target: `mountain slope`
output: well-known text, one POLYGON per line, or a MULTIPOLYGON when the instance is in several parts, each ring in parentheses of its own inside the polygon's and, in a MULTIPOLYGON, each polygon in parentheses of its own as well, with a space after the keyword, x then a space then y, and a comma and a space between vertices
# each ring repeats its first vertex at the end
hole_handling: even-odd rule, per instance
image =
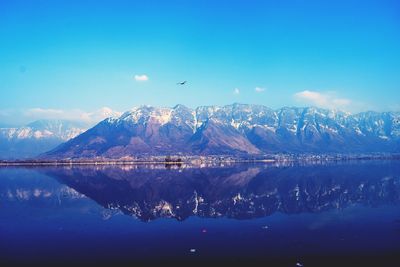
POLYGON ((235 104, 221 107, 215 106, 207 106, 191 109, 179 104, 172 108, 159 108, 148 106, 137 107, 117 118, 106 119, 84 133, 45 154, 44 157, 59 158, 101 157, 116 158, 127 156, 181 154, 212 155, 219 155, 258 154, 276 152, 336 152, 340 153, 373 152, 400 152, 400 114, 392 112, 379 113, 373 112, 368 112, 352 115, 338 111, 315 108, 285 108, 274 110, 261 105, 235 104))
POLYGON ((231 125, 226 125, 217 121, 211 119, 204 123, 197 130, 191 139, 190 144, 194 153, 203 154, 228 154, 241 153, 258 154, 262 152, 254 146, 251 142, 231 125))
POLYGON ((81 124, 63 120, 39 120, 22 127, 0 128, 0 159, 17 159, 33 157, 45 152, 74 137, 85 131, 85 129, 81 124))

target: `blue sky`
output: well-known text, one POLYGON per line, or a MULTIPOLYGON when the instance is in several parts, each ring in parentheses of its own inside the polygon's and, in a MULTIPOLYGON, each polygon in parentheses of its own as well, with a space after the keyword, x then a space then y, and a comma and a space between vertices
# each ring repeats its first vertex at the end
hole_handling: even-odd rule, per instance
POLYGON ((67 1, 0 0, 0 120, 7 120, 11 116, 31 116, 38 109, 44 117, 47 112, 93 112, 103 107, 124 111, 136 105, 147 104, 159 106, 173 106, 179 103, 192 107, 203 105, 223 105, 235 102, 261 104, 272 107, 312 105, 358 112, 364 110, 400 110, 400 1, 231 1, 67 1), (183 86, 175 85, 181 79, 189 82, 183 86), (135 75, 140 78, 147 77, 148 81, 136 81, 135 75))

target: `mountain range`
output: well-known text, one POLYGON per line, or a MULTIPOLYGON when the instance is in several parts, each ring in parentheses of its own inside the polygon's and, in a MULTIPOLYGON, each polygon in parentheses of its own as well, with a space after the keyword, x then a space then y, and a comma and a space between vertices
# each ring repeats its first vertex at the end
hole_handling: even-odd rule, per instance
POLYGON ((164 108, 148 106, 140 106, 124 113, 120 116, 107 118, 88 130, 41 156, 47 158, 109 158, 134 157, 146 155, 258 155, 268 153, 284 152, 299 153, 358 153, 381 152, 400 152, 400 112, 364 112, 353 115, 345 112, 311 107, 302 108, 292 107, 286 107, 276 110, 260 105, 236 104, 222 106, 204 106, 193 109, 180 105, 170 108, 164 108))
POLYGON ((83 125, 79 123, 65 120, 38 120, 21 127, 6 127, 0 128, 0 159, 20 159, 34 157, 50 150, 72 138, 84 132, 87 128, 83 125))

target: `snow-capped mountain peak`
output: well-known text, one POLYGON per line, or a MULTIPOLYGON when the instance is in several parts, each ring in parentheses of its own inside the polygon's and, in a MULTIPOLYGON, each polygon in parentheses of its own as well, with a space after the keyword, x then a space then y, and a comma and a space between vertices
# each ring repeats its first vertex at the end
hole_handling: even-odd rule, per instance
POLYGON ((37 120, 25 126, 10 128, 0 128, 0 150, 1 158, 22 158, 35 156, 57 146, 59 144, 77 136, 85 131, 87 128, 79 123, 63 120, 37 120))
POLYGON ((75 157, 80 155, 93 156, 118 157, 145 154, 172 154, 176 153, 193 154, 232 154, 243 153, 256 154, 276 152, 336 152, 341 153, 354 152, 400 152, 400 124, 394 122, 400 117, 399 113, 391 112, 378 113, 368 112, 351 115, 347 113, 335 110, 329 110, 312 107, 301 108, 293 107, 286 107, 276 110, 260 105, 249 105, 236 103, 228 106, 203 106, 192 109, 179 104, 172 108, 145 106, 136 107, 116 118, 106 120, 106 124, 100 124, 49 153, 48 156, 75 157))

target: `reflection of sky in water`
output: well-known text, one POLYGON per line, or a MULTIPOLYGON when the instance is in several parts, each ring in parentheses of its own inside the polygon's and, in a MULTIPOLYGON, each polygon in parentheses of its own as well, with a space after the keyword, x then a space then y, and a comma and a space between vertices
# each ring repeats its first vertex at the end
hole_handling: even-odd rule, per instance
POLYGON ((175 169, 153 168, 80 168, 0 169, 0 207, 1 259, 7 255, 11 258, 24 254, 27 259, 49 255, 59 258, 67 258, 72 255, 79 258, 119 258, 154 259, 155 255, 161 259, 172 257, 206 259, 211 257, 224 258, 228 257, 259 259, 279 257, 308 261, 307 255, 341 256, 351 254, 381 255, 400 251, 400 210, 398 206, 400 198, 400 162, 371 162, 359 164, 348 163, 339 165, 284 167, 257 165, 244 165, 196 169, 192 168, 175 169), (169 216, 175 219, 162 219, 169 216))

